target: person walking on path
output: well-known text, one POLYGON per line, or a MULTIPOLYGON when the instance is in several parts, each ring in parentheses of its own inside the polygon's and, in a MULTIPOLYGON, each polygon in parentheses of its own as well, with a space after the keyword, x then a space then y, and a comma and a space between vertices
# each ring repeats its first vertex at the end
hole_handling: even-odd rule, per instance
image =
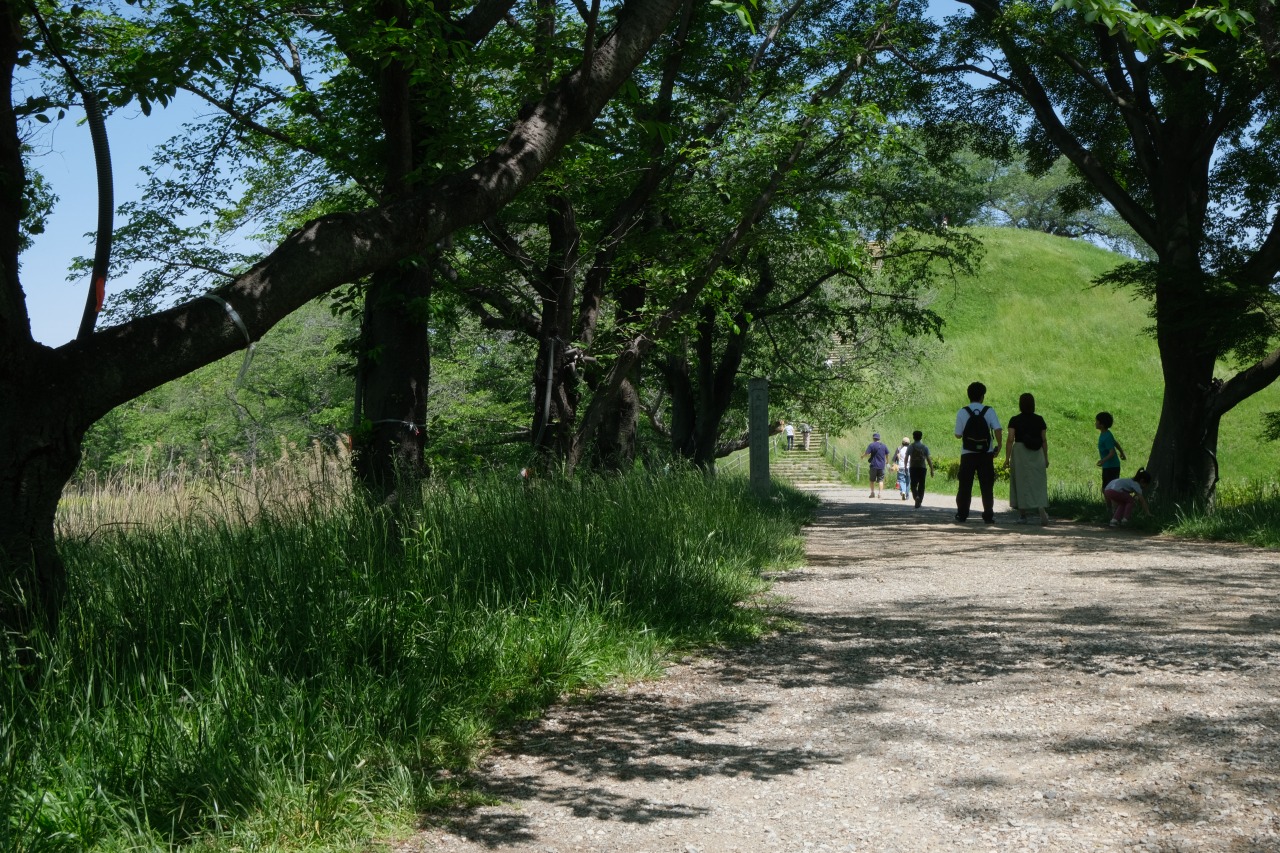
POLYGON ((980 382, 972 382, 967 389, 969 403, 957 411, 954 436, 962 442, 958 479, 959 483, 956 501, 957 509, 955 521, 962 523, 967 521, 971 505, 973 481, 976 475, 979 484, 983 509, 982 516, 985 524, 994 524, 994 484, 995 480, 994 459, 1002 447, 1003 429, 994 409, 984 404, 986 386, 980 382))
MULTIPOLYGON (((1101 469, 1101 483, 1104 495, 1108 484, 1120 477, 1121 461, 1126 459, 1123 449, 1115 438, 1111 431, 1114 421, 1111 413, 1104 411, 1098 413, 1095 418, 1095 428, 1100 431, 1098 442, 1099 460, 1097 464, 1101 469)), ((1108 509, 1111 510, 1111 503, 1108 499, 1108 509)))
POLYGON ((1149 506, 1143 494, 1143 487, 1151 484, 1151 478, 1144 468, 1140 468, 1131 478, 1118 478, 1109 483, 1103 491, 1110 505, 1115 504, 1115 510, 1109 523, 1111 527, 1126 525, 1131 517, 1135 503, 1139 503, 1142 507, 1145 515, 1150 515, 1149 506))
POLYGON ((1010 507, 1019 510, 1019 523, 1027 523, 1030 511, 1038 511, 1041 525, 1048 525, 1047 469, 1049 465, 1047 441, 1047 423, 1035 411, 1035 399, 1031 393, 1023 393, 1019 399, 1019 413, 1009 420, 1005 460, 1010 472, 1010 507))
POLYGON ((904 437, 895 454, 896 484, 902 500, 907 500, 910 490, 910 474, 908 466, 908 448, 910 444, 910 438, 904 437))
POLYGON ((880 441, 880 433, 873 433, 873 441, 868 446, 860 458, 868 459, 871 490, 869 497, 878 499, 882 491, 886 464, 889 451, 888 447, 880 441))
POLYGON ((914 506, 918 508, 922 505, 924 494, 926 473, 934 474, 934 467, 929 449, 922 441, 922 434, 921 430, 915 430, 912 435, 914 440, 907 449, 907 458, 910 488, 914 501, 914 506))
POLYGON ((795 428, 793 424, 784 421, 784 431, 786 438, 786 450, 789 451, 793 450, 795 437, 795 428))
POLYGON ((802 445, 803 451, 808 451, 810 448, 810 440, 812 429, 810 425, 806 422, 801 422, 802 445))

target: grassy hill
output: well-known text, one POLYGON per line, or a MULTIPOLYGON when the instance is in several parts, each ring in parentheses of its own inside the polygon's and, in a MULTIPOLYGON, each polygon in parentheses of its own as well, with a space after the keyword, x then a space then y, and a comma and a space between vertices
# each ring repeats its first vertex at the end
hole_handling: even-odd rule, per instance
MULTIPOLYGON (((1017 412, 1018 395, 1030 391, 1050 429, 1050 484, 1091 483, 1097 479, 1095 413, 1104 409, 1116 416, 1113 431, 1129 456, 1122 473, 1129 474, 1146 462, 1158 421, 1163 385, 1155 340, 1148 334, 1147 303, 1135 300, 1129 292, 1091 286, 1093 278, 1121 261, 1120 256, 1082 242, 1014 229, 977 229, 987 251, 978 275, 956 279, 954 287, 937 294, 934 306, 946 320, 945 341, 937 345, 917 375, 892 378, 904 400, 866 423, 864 432, 837 439, 837 448, 858 455, 877 430, 891 447, 914 429, 921 429, 938 462, 955 461, 960 443, 953 436, 955 412, 965 401, 965 386, 976 379, 988 385, 987 403, 994 406, 1004 423, 1017 412)), ((1273 386, 1230 412, 1223 422, 1218 455, 1224 485, 1251 480, 1275 481, 1280 475, 1280 444, 1260 441, 1261 412, 1280 410, 1280 386, 1273 386)))

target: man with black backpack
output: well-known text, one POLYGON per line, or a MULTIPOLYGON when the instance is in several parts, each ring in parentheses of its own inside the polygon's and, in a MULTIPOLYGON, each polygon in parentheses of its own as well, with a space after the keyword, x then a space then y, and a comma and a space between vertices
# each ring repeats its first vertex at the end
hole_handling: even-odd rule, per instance
POLYGON ((959 466, 956 522, 967 522, 971 503, 973 481, 976 474, 979 483, 983 508, 983 522, 994 525, 994 487, 995 477, 994 460, 1001 450, 1003 433, 999 419, 992 408, 983 404, 987 387, 981 382, 972 382, 967 389, 969 404, 957 411, 955 437, 963 442, 959 466))

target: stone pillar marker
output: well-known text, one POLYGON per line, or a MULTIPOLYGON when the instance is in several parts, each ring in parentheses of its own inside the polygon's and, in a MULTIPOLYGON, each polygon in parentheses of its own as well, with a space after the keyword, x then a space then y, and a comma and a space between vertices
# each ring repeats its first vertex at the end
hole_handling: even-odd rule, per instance
POLYGON ((770 489, 769 460, 769 432, 768 379, 759 377, 749 379, 748 385, 749 395, 749 477, 752 490, 765 495, 770 489))

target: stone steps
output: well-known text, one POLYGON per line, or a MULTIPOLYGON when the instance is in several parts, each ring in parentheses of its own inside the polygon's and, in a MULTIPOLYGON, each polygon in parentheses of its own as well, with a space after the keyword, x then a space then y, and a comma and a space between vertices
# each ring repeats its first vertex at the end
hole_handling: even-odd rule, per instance
POLYGON ((839 484, 845 482, 839 473, 825 456, 823 449, 825 443, 823 434, 815 431, 810 436, 810 450, 798 449, 802 441, 801 435, 796 437, 797 449, 785 451, 785 438, 776 445, 770 460, 770 474, 772 478, 784 481, 794 485, 805 484, 839 484))

